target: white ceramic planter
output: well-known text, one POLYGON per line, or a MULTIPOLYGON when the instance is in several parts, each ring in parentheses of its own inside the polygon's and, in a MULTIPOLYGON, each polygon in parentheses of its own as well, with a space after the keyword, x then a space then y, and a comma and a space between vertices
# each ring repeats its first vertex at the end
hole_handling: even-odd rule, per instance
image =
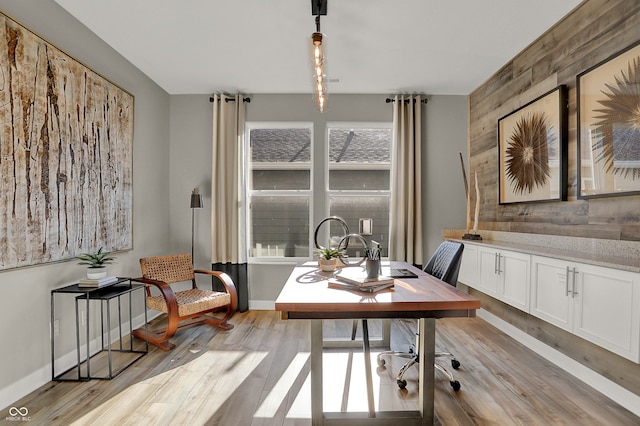
POLYGON ((335 270, 336 268, 337 263, 337 259, 335 258, 327 260, 328 259, 324 259, 320 258, 322 259, 318 259, 318 263, 319 267, 322 271, 325 271, 330 272, 335 270))
POLYGON ((87 272, 86 274, 88 279, 99 279, 103 278, 107 276, 107 271, 106 267, 101 267, 103 268, 87 268, 87 272))

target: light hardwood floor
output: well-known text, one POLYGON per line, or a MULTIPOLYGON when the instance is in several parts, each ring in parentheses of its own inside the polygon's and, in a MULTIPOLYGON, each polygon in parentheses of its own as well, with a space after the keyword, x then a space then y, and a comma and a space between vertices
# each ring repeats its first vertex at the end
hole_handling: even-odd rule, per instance
MULTIPOLYGON (((206 325, 180 331, 173 341, 178 345, 173 351, 164 352, 156 348, 113 380, 93 380, 89 382, 51 382, 11 405, 28 409, 32 425, 269 425, 310 425, 309 377, 309 323, 305 321, 281 321, 278 313, 269 311, 251 311, 234 315, 235 329, 225 332, 206 325)), ((639 418, 527 349, 479 318, 469 319, 444 319, 437 322, 437 347, 454 351, 462 365, 455 375, 462 385, 460 392, 454 392, 442 375, 436 372, 436 425, 639 425, 639 418)), ((341 409, 365 411, 362 350, 340 350, 325 351, 325 405, 337 410, 341 409)), ((395 358, 387 367, 374 372, 377 409, 417 408, 417 370, 409 371, 407 391, 400 391, 395 384, 395 374, 403 362, 395 358)), ((392 348, 404 351, 413 337, 414 321, 392 321, 392 348)), ((324 335, 349 336, 351 322, 327 322, 324 335)), ((370 326, 372 335, 380 332, 380 323, 373 320, 370 326)), ((16 425, 2 415, 0 422, 16 425)))

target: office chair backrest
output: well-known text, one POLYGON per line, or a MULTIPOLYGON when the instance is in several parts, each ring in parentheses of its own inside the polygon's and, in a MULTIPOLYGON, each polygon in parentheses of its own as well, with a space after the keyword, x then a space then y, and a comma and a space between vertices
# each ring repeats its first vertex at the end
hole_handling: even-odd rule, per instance
POLYGON ((423 270, 429 274, 455 287, 457 285, 457 281, 461 260, 461 258, 464 247, 462 243, 450 241, 444 241, 439 246, 423 270))

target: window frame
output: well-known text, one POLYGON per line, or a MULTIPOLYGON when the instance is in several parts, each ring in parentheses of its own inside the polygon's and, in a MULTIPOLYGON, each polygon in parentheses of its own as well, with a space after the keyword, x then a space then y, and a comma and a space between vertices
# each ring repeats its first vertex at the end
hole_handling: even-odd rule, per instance
POLYGON ((246 208, 245 220, 247 256, 249 264, 271 264, 294 263, 309 260, 313 255, 312 237, 313 209, 314 165, 314 131, 315 127, 313 121, 247 121, 245 125, 244 150, 245 154, 243 161, 245 176, 244 204, 246 208), (251 244, 252 234, 251 220, 252 216, 250 209, 252 196, 281 197, 292 196, 306 196, 309 203, 309 233, 308 238, 309 256, 305 257, 254 256, 251 244), (283 167, 258 167, 257 170, 309 170, 309 189, 256 190, 252 189, 253 169, 251 163, 251 129, 310 129, 310 159, 308 168, 300 168, 295 164, 283 163, 283 167))
MULTIPOLYGON (((325 132, 325 145, 324 149, 325 165, 324 164, 325 172, 324 193, 326 209, 325 212, 326 216, 330 216, 330 200, 332 196, 341 198, 369 196, 383 196, 387 197, 390 209, 391 197, 391 180, 389 183, 389 189, 385 190, 341 189, 330 189, 330 171, 347 169, 356 170, 388 170, 391 178, 391 172, 393 160, 393 124, 391 121, 387 122, 362 122, 340 121, 331 121, 326 123, 325 132), (389 165, 378 164, 374 163, 370 164, 359 163, 361 164, 345 163, 336 167, 331 167, 331 162, 329 156, 330 147, 329 138, 329 133, 330 129, 359 129, 388 129, 391 133, 389 165)), ((350 229, 350 233, 359 233, 361 229, 350 229)))
MULTIPOLYGON (((246 208, 245 216, 247 257, 249 264, 289 264, 312 260, 314 256, 313 234, 316 223, 330 214, 330 197, 338 197, 343 198, 369 196, 383 196, 387 198, 390 206, 391 198, 391 181, 387 190, 373 189, 329 189, 330 170, 388 170, 391 175, 393 159, 393 140, 391 140, 389 164, 340 163, 333 163, 333 168, 329 157, 330 147, 329 137, 330 129, 388 129, 393 139, 393 131, 392 122, 340 121, 329 121, 322 123, 311 121, 247 121, 245 127, 243 164, 245 171, 245 179, 244 204, 246 208), (288 129, 309 129, 311 134, 310 143, 310 157, 309 168, 303 170, 309 170, 310 185, 308 190, 278 190, 252 189, 253 169, 251 165, 251 129, 288 129), (251 224, 252 215, 250 209, 252 196, 305 196, 309 203, 309 233, 308 237, 309 257, 283 257, 257 256, 253 255, 251 224), (322 140, 322 158, 318 158, 314 153, 318 148, 316 143, 315 132, 318 124, 322 126, 322 140), (321 206, 321 218, 316 217, 315 207, 318 202, 321 206), (323 181, 317 181, 314 177, 317 173, 321 173, 323 181)), ((283 167, 272 167, 273 170, 299 169, 296 165, 283 163, 283 167)), ((269 170, 271 166, 267 165, 256 169, 269 170)), ((349 229, 353 233, 360 229, 349 229)))

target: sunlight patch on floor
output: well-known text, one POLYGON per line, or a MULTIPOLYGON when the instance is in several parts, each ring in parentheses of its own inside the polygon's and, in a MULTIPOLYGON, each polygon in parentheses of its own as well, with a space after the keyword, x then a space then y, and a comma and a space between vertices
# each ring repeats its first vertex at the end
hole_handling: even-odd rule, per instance
POLYGON ((269 394, 262 403, 254 415, 254 417, 265 418, 270 418, 274 417, 277 411, 283 402, 304 367, 310 356, 310 352, 298 352, 269 394))
MULTIPOLYGON (((364 355, 358 352, 354 353, 348 352, 324 352, 323 357, 323 411, 328 412, 366 412, 368 408, 364 359, 364 355)), ((311 389, 310 374, 308 374, 300 390, 286 416, 287 419, 311 419, 311 389)), ((376 357, 378 352, 371 352, 373 392, 376 409, 380 406, 381 377, 376 372, 376 357)))
MULTIPOLYGON (((263 361, 269 352, 219 351, 208 351, 198 357, 182 365, 151 377, 124 389, 116 396, 85 414, 74 423, 79 425, 92 424, 100 424, 100 417, 106 415, 113 421, 112 407, 126 413, 144 413, 144 417, 139 420, 148 423, 148 419, 170 419, 177 415, 194 415, 193 420, 211 418, 244 381, 263 361), (193 383, 192 375, 200 377, 197 388, 181 387, 182 382, 193 383), (224 392, 214 391, 223 388, 224 392), (181 380, 173 380, 179 376, 181 380)), ((121 419, 121 423, 136 424, 137 420, 130 415, 121 419)))

